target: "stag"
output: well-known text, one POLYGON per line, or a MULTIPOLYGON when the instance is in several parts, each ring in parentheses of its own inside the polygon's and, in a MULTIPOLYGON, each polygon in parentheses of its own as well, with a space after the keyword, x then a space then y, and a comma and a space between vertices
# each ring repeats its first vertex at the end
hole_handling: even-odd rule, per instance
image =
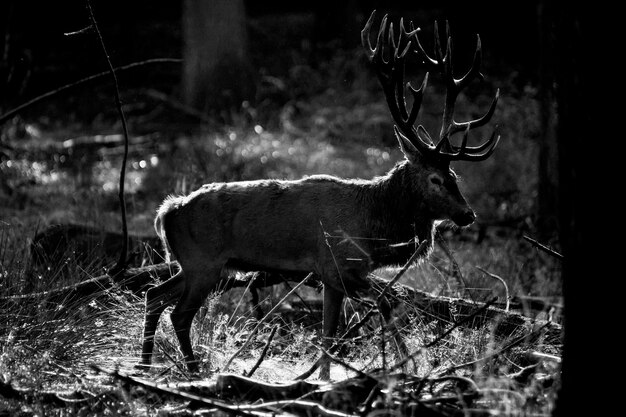
MULTIPOLYGON (((198 371, 190 339, 190 328, 194 317, 205 299, 231 271, 277 271, 283 273, 314 273, 323 282, 323 333, 325 347, 335 335, 344 297, 355 297, 368 292, 367 274, 376 268, 406 263, 419 246, 422 250, 418 257, 423 259, 431 251, 436 223, 448 219, 460 226, 469 226, 475 219, 475 214, 459 190, 456 176, 450 167, 451 161, 482 161, 491 155, 499 140, 495 129, 489 138, 479 146, 468 146, 469 131, 488 123, 494 112, 498 97, 497 92, 486 115, 474 120, 458 122, 453 119, 456 96, 473 79, 480 78, 481 46, 479 37, 471 69, 460 80, 453 76, 451 42, 447 26, 447 46, 444 54, 436 26, 434 57, 426 53, 417 36, 419 29, 406 29, 401 19, 397 38, 386 16, 382 19, 374 48, 370 41, 370 32, 375 16, 374 11, 360 34, 369 60, 375 69, 395 124, 394 131, 404 158, 385 175, 368 180, 316 175, 293 181, 268 179, 253 181, 208 184, 186 196, 169 196, 160 206, 155 221, 155 229, 169 251, 179 262, 181 270, 169 280, 147 291, 141 367, 150 365, 158 319, 167 306, 176 304, 170 317, 190 372, 198 371), (438 141, 434 143, 425 128, 415 124, 428 78, 427 72, 420 89, 404 83, 406 57, 415 54, 427 68, 441 74, 446 87, 445 103, 438 141), (463 134, 459 145, 454 145, 450 138, 457 133, 463 134), (406 89, 412 94, 412 106, 407 106, 406 89)), ((329 379, 330 362, 321 360, 320 379, 329 379)), ((381 311, 388 320, 390 309, 381 307, 381 311)))

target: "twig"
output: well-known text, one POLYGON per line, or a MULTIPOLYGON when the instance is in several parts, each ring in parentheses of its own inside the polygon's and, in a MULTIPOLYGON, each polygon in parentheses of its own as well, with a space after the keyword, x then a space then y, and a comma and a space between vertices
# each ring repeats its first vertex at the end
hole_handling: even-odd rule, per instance
POLYGON ((388 290, 390 288, 402 277, 409 267, 413 265, 417 258, 420 257, 430 244, 431 243, 429 239, 424 239, 420 244, 413 254, 409 259, 390 281, 386 285, 378 296, 376 300, 378 303, 388 290))
POLYGON ((478 309, 472 314, 456 322, 445 332, 426 345, 416 350, 416 351, 394 365, 390 370, 390 372, 399 369, 411 360, 414 360, 414 357, 420 354, 422 350, 434 346, 451 333, 455 329, 459 327, 464 323, 472 319, 483 311, 487 310, 490 306, 496 302, 497 298, 498 297, 494 297, 478 309))
POLYGON ((440 247, 446 255, 452 264, 453 268, 453 272, 452 276, 456 279, 458 284, 462 287, 461 293, 463 294, 467 293, 470 299, 474 301, 471 295, 471 293, 467 292, 467 284, 463 276, 459 265, 448 246, 443 237, 438 230, 436 233, 436 241, 440 247))
POLYGON ((258 368, 263 361, 268 351, 270 345, 277 330, 279 326, 277 325, 272 328, 272 329, 267 341, 259 358, 255 364, 245 376, 250 377, 251 377, 258 368))
MULTIPOLYGON (((389 282, 388 281, 383 289, 376 299, 376 306, 385 294, 404 274, 408 269, 422 253, 426 250, 427 246, 430 242, 428 239, 424 239, 407 262, 404 265, 389 282)), ((375 312, 377 307, 372 306, 361 319, 347 330, 344 333, 338 340, 344 339, 350 334, 354 332, 364 325, 375 312)), ((296 378, 297 379, 305 379, 312 375, 315 371, 325 360, 324 353, 311 367, 311 368, 296 378)), ((331 346, 330 350, 333 350, 337 345, 337 341, 331 346)))
MULTIPOLYGON (((159 346, 161 352, 173 365, 175 367, 184 375, 187 380, 191 380, 190 376, 189 375, 186 370, 181 366, 179 364, 164 348, 164 347, 161 343, 157 342, 157 346, 159 346)), ((171 369, 171 367, 168 367, 167 370, 171 369)))
POLYGON ((127 265, 128 239, 128 231, 126 213, 126 207, 124 193, 124 184, 129 145, 128 130, 126 120, 121 101, 118 82, 116 74, 105 45, 104 40, 97 24, 93 11, 90 0, 86 0, 86 2, 91 22, 101 46, 102 51, 105 57, 114 86, 115 96, 115 102, 122 125, 124 137, 124 154, 120 174, 119 191, 118 195, 121 208, 122 226, 123 239, 118 262, 111 270, 111 275, 114 276, 125 269, 127 265))
MULTIPOLYGON (((428 244, 428 240, 424 240, 419 246, 411 257, 389 282, 385 286, 376 299, 376 306, 385 294, 404 274, 408 269, 423 252, 428 244)), ((343 338, 359 329, 376 311, 376 307, 371 307, 366 313, 360 321, 356 323, 347 330, 346 330, 341 338, 343 338)))
POLYGON ((117 371, 110 371, 96 365, 91 365, 92 369, 100 373, 103 373, 131 386, 141 387, 148 391, 163 395, 167 395, 179 399, 193 401, 197 403, 223 411, 231 415, 258 415, 265 416, 269 413, 261 413, 250 410, 241 410, 238 406, 233 406, 220 402, 171 388, 159 386, 153 382, 141 380, 133 377, 122 374, 117 371))
POLYGON ((558 356, 554 355, 548 354, 541 352, 533 351, 535 352, 531 352, 531 355, 535 358, 543 360, 549 360, 557 363, 561 363, 562 362, 562 358, 558 356))
POLYGON ((436 345, 438 342, 446 337, 455 329, 462 325, 464 323, 468 321, 481 313, 486 310, 497 301, 497 297, 494 297, 478 309, 472 314, 454 323, 452 327, 435 339, 426 345, 425 348, 429 348, 436 345))
POLYGON ((505 292, 505 310, 508 314, 509 311, 510 305, 510 295, 507 283, 506 282, 503 278, 495 274, 489 272, 479 266, 476 266, 477 270, 478 269, 485 274, 497 280, 503 285, 505 292))
POLYGON ((564 259, 563 255, 544 245, 526 235, 523 235, 523 238, 529 242, 536 247, 553 256, 559 259, 564 259))
POLYGON ((185 114, 196 118, 204 123, 212 126, 215 124, 215 120, 214 120, 209 117, 204 113, 190 106, 185 105, 177 100, 176 100, 157 90, 153 89, 149 89, 144 93, 149 97, 153 99, 158 100, 166 104, 174 109, 179 111, 185 114))
POLYGON ((333 362, 357 374, 357 376, 369 379, 375 379, 373 376, 358 369, 343 361, 335 356, 331 355, 328 351, 321 346, 314 344, 312 344, 333 362))
POLYGON ((40 391, 13 387, 11 383, 0 379, 0 398, 11 399, 32 404, 44 404, 59 407, 64 407, 92 401, 96 398, 92 394, 84 390, 78 390, 70 392, 56 393, 58 392, 40 391))
POLYGON ((255 409, 261 408, 266 409, 275 409, 279 408, 294 409, 301 411, 296 415, 309 416, 317 415, 325 417, 351 417, 355 414, 349 414, 339 411, 329 409, 318 403, 313 401, 293 400, 278 400, 276 401, 271 401, 248 405, 239 405, 239 410, 252 412, 255 409))
POLYGON ((323 353, 322 354, 316 361, 308 370, 301 374, 296 377, 295 380, 304 380, 310 377, 319 367, 324 361, 326 359, 323 353))
POLYGON ((387 365, 387 360, 385 338, 385 325, 384 320, 381 313, 379 311, 379 318, 381 329, 380 345, 380 350, 382 362, 382 366, 381 366, 383 371, 386 369, 387 365))
MULTIPOLYGON (((43 100, 58 94, 64 91, 81 85, 94 80, 110 75, 110 71, 106 71, 91 75, 73 82, 49 91, 34 98, 8 111, 0 116, 0 124, 11 118, 22 111, 38 103, 43 100)), ((121 66, 114 69, 116 73, 147 65, 167 63, 181 63, 182 59, 170 58, 154 58, 121 66)))
POLYGON ((301 281, 288 293, 258 322, 248 338, 247 339, 237 352, 234 353, 223 368, 224 371, 227 370, 230 365, 235 358, 240 355, 243 350, 247 347, 251 340, 254 335, 264 321, 275 312, 278 308, 289 296, 303 285, 315 274, 310 273, 301 281))
POLYGON ((246 293, 246 292, 250 291, 250 289, 255 280, 258 275, 258 272, 253 273, 255 274, 249 281, 246 287, 238 301, 238 302, 231 316, 226 324, 226 326, 230 326, 233 318, 236 314, 239 308, 246 293))
POLYGON ((461 368, 468 367, 487 360, 498 356, 523 342, 525 340, 529 337, 542 331, 548 325, 546 323, 528 334, 520 336, 502 348, 497 351, 490 354, 484 357, 458 365, 448 367, 441 373, 444 375, 452 372, 461 368))

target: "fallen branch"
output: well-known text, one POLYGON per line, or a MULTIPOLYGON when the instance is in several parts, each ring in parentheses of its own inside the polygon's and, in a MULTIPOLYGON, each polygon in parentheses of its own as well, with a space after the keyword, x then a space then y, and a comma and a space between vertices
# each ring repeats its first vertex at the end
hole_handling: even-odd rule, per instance
MULTIPOLYGON (((483 303, 469 301, 465 299, 437 296, 397 282, 392 286, 388 286, 390 281, 371 275, 367 277, 375 291, 388 292, 390 300, 397 304, 413 305, 425 321, 439 320, 450 323, 461 322, 464 317, 473 317, 462 325, 469 328, 480 328, 491 322, 499 323, 494 330, 496 336, 508 337, 518 331, 527 332, 545 324, 545 336, 553 340, 560 340, 562 336, 562 326, 554 322, 532 319, 516 312, 507 312, 503 309, 491 306, 481 311, 480 315, 475 315, 476 311, 484 307, 483 303)), ((169 279, 179 268, 177 261, 139 268, 130 268, 122 273, 119 281, 114 283, 108 274, 70 286, 44 292, 6 297, 1 297, 0 301, 11 302, 19 302, 30 299, 39 300, 43 297, 50 300, 63 300, 70 298, 87 296, 104 289, 118 288, 138 294, 161 281, 169 279)), ((223 281, 220 291, 224 292, 236 287, 247 287, 254 278, 251 288, 261 288, 275 285, 287 281, 301 282, 305 274, 284 274, 263 272, 237 275, 223 281)), ((320 285, 319 279, 313 276, 305 281, 305 285, 316 288, 320 285)))
POLYGON ((122 374, 117 371, 108 370, 93 364, 92 368, 96 371, 110 376, 118 380, 131 387, 140 387, 149 392, 152 392, 161 396, 181 400, 191 401, 195 404, 201 404, 201 405, 222 411, 230 415, 238 415, 269 416, 272 414, 250 411, 239 410, 237 406, 231 405, 218 401, 181 391, 181 390, 163 386, 152 382, 143 380, 122 374))
MULTIPOLYGON (((315 415, 341 417, 363 415, 363 405, 376 399, 384 399, 388 406, 394 406, 392 415, 420 415, 437 416, 449 414, 439 412, 434 408, 425 409, 427 402, 440 404, 444 402, 456 405, 466 405, 478 397, 476 384, 468 378, 453 376, 447 376, 431 379, 425 379, 403 374, 390 374, 379 372, 369 374, 359 373, 355 376, 335 383, 313 383, 301 380, 279 383, 269 383, 234 374, 218 374, 214 383, 203 381, 196 381, 155 386, 165 389, 164 396, 172 392, 189 394, 206 399, 218 397, 221 401, 237 402, 236 409, 243 412, 258 411, 289 412, 298 415, 315 415), (444 382, 454 383, 459 396, 432 396, 437 393, 435 386, 441 387, 444 382), (431 387, 422 399, 412 394, 412 401, 407 401, 407 392, 414 392, 415 385, 431 387), (419 410, 423 413, 408 413, 419 410), (388 391, 383 394, 381 390, 388 391)), ((196 415, 206 414, 202 403, 192 401, 187 407, 195 410, 196 415)), ((393 409, 385 409, 389 412, 393 409)))
MULTIPOLYGON (((115 231, 108 231, 101 228, 75 223, 62 223, 50 225, 36 234, 29 246, 31 263, 37 271, 61 265, 70 257, 79 267, 86 268, 105 267, 114 263, 120 251, 124 237, 122 233, 115 231)), ((128 236, 129 244, 129 266, 139 267, 143 263, 153 264, 164 259, 165 253, 159 238, 154 235, 142 235, 132 234, 128 236)))
MULTIPOLYGON (((326 384, 306 382, 308 381, 292 381, 281 383, 272 383, 256 380, 249 377, 233 374, 219 374, 216 379, 214 386, 209 388, 206 394, 211 395, 211 390, 213 390, 213 395, 217 395, 221 398, 240 401, 253 402, 261 400, 266 401, 291 400, 300 398, 318 390, 326 384)), ((193 386, 193 383, 188 384, 193 386)))
MULTIPOLYGON (((401 284, 395 284, 391 290, 392 295, 395 302, 413 306, 419 311, 423 320, 427 321, 438 320, 451 323, 460 322, 464 318, 470 317, 473 319, 463 323, 463 327, 472 328, 480 328, 491 322, 499 323, 494 330, 496 336, 508 337, 518 331, 527 333, 539 326, 546 325, 544 330, 547 337, 553 340, 560 340, 562 336, 562 326, 554 322, 533 319, 516 312, 508 312, 503 309, 491 306, 481 311, 480 315, 475 315, 476 311, 482 308, 485 304, 464 299, 441 296, 434 296, 426 292, 401 284)), ((374 286, 382 287, 386 281, 381 278, 368 277, 374 286)))
POLYGON ((68 392, 39 391, 31 389, 19 388, 14 387, 10 382, 0 381, 0 397, 7 399, 19 401, 23 403, 34 404, 40 404, 49 405, 57 407, 64 407, 90 401, 96 398, 93 394, 79 390, 68 392))
POLYGON ((451 366, 445 369, 441 374, 443 375, 451 373, 459 369, 475 365, 496 357, 508 351, 514 347, 527 340, 533 336, 541 334, 541 333, 546 326, 546 323, 540 327, 536 329, 529 334, 520 336, 512 341, 508 343, 503 347, 498 350, 484 357, 479 358, 475 360, 464 363, 457 365, 451 366))
POLYGON ((442 340, 450 334, 455 329, 462 326, 467 322, 489 308, 491 303, 495 302, 495 298, 489 302, 485 304, 471 315, 467 317, 465 317, 459 321, 454 323, 448 330, 444 332, 432 341, 427 344, 423 347, 421 347, 411 354, 401 360, 395 364, 391 369, 391 372, 395 370, 400 369, 407 363, 411 361, 423 351, 423 349, 427 349, 436 345, 442 340))
POLYGON ((160 281, 167 279, 173 275, 172 270, 178 271, 178 264, 171 264, 164 263, 160 264, 139 268, 130 268, 124 271, 119 281, 116 284, 108 274, 96 277, 71 285, 58 288, 47 291, 18 295, 0 297, 0 301, 9 302, 13 302, 38 301, 44 299, 50 302, 67 302, 75 299, 88 297, 100 292, 117 288, 128 291, 136 295, 146 290, 160 281))

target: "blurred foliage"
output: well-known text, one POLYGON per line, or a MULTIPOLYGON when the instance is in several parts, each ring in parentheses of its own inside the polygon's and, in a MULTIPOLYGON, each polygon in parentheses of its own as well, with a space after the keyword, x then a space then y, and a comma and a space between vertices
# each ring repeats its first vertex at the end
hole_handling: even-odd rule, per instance
MULTIPOLYGON (((131 133, 130 156, 126 184, 131 231, 152 234, 153 212, 166 195, 192 191, 202 183, 267 178, 293 179, 319 173, 350 177, 370 178, 385 173, 402 157, 393 134, 392 120, 373 71, 360 48, 347 47, 336 41, 312 44, 313 15, 304 13, 255 16, 250 19, 251 59, 258 70, 257 96, 236 110, 201 118, 177 106, 178 67, 143 69, 149 76, 142 79, 139 73, 121 74, 122 93, 131 133), (161 97, 153 92, 164 86, 164 80, 169 81, 161 97)), ((29 223, 35 230, 49 223, 64 221, 80 222, 113 230, 119 229, 117 190, 122 149, 119 123, 109 84, 102 81, 47 100, 2 125, 0 132, 0 164, 1 180, 0 199, 6 222, 29 223)), ((460 187, 478 214, 477 227, 507 227, 510 237, 533 232, 537 191, 538 145, 540 126, 538 90, 532 81, 507 65, 486 58, 483 70, 485 81, 472 83, 457 99, 457 121, 481 116, 499 88, 501 97, 492 123, 502 138, 494 155, 482 163, 457 163, 453 166, 461 178, 460 187)), ((439 131, 444 91, 439 78, 431 76, 418 121, 434 136, 439 131)), ((521 290, 536 293, 534 279, 554 282, 555 269, 527 259, 538 264, 521 274, 517 269, 496 272, 508 277, 523 276, 521 290)), ((471 146, 491 134, 491 126, 471 133, 471 146)), ((498 257, 514 257, 517 244, 511 252, 494 250, 481 265, 498 257)), ((407 77, 415 86, 422 81, 423 71, 410 69, 407 77)), ((152 27, 142 26, 142 33, 160 32, 164 22, 156 20, 152 27)), ((161 34, 170 47, 180 33, 161 34)), ((460 74, 464 69, 462 60, 456 71, 460 74)))
MULTIPOLYGON (((360 48, 345 48, 335 41, 312 45, 307 36, 312 29, 311 15, 295 14, 251 18, 251 57, 259 72, 257 95, 254 100, 243 103, 238 111, 220 115, 214 120, 201 119, 174 107, 177 79, 170 75, 170 102, 156 99, 149 92, 155 85, 145 84, 122 90, 132 138, 129 170, 126 181, 132 226, 149 233, 153 211, 166 194, 187 192, 205 182, 259 179, 267 177, 292 179, 318 173, 367 178, 385 173, 400 158, 390 116, 380 87, 360 48), (273 50, 272 60, 267 58, 268 50, 273 50)), ((44 223, 69 218, 116 228, 116 192, 122 144, 103 147, 78 145, 80 140, 118 133, 120 129, 109 86, 105 82, 83 87, 40 104, 3 125, 1 129, 0 169, 2 176, 1 204, 11 209, 36 211, 44 223), (86 214, 81 204, 93 200, 86 214)), ((502 94, 492 124, 497 126, 502 139, 494 155, 482 163, 457 163, 454 167, 461 178, 461 187, 483 223, 504 223, 532 232, 536 201, 538 147, 536 142, 540 132, 538 91, 530 81, 521 84, 519 72, 512 71, 503 75, 501 67, 490 76, 494 64, 485 61, 486 81, 473 83, 458 97, 456 118, 461 121, 483 115, 498 87, 502 94)), ((418 121, 434 135, 439 131, 444 92, 437 76, 431 76, 418 121)), ((471 133, 471 142, 477 143, 491 133, 489 127, 471 133)), ((407 74, 414 85, 420 83, 424 73, 418 71, 407 74)), ((161 67, 143 71, 160 73, 161 67)))

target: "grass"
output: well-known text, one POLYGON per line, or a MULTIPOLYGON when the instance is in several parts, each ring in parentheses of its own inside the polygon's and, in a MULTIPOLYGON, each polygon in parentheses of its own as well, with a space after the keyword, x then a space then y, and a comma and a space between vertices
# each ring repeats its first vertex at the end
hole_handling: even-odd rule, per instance
MULTIPOLYGON (((46 129, 46 125, 28 121, 27 137, 19 141, 18 152, 0 163, 2 175, 15 194, 0 194, 0 317, 0 373, 4 382, 36 390, 69 391, 80 388, 96 393, 116 393, 86 408, 57 409, 35 401, 25 404, 0 398, 0 415, 167 415, 174 412, 172 403, 143 401, 89 368, 92 363, 133 373, 141 342, 143 299, 121 291, 105 289, 85 299, 50 302, 43 296, 11 301, 7 297, 50 289, 99 275, 103 269, 70 259, 35 271, 28 253, 30 239, 46 225, 69 220, 111 230, 119 230, 116 189, 119 167, 119 149, 99 150, 85 160, 62 152, 36 151, 44 138, 56 142, 80 131, 46 129)), ((153 213, 166 194, 190 192, 202 183, 270 177, 295 178, 316 173, 367 178, 384 173, 401 157, 380 91, 357 53, 348 50, 316 71, 311 85, 303 85, 280 105, 269 101, 220 129, 194 128, 181 133, 155 129, 142 144, 132 146, 127 183, 130 231, 152 233, 153 213), (347 88, 340 83, 347 72, 358 75, 347 88)), ((462 190, 478 213, 478 224, 466 229, 443 232, 467 288, 461 292, 450 258, 438 247, 428 260, 410 269, 404 283, 437 295, 460 296, 479 301, 506 296, 502 283, 481 271, 479 267, 504 279, 510 296, 560 298, 560 263, 522 240, 523 233, 533 233, 532 218, 537 166, 538 105, 533 88, 517 89, 507 79, 495 81, 504 93, 496 114, 503 138, 493 157, 482 164, 458 164, 462 190), (479 239, 481 225, 486 228, 486 237, 479 239), (493 226, 497 221, 509 226, 493 226)), ((473 407, 501 415, 549 415, 554 405, 559 375, 559 362, 535 354, 560 355, 560 341, 530 339, 493 356, 519 336, 496 337, 489 325, 479 330, 456 329, 432 347, 421 351, 416 360, 417 377, 436 375, 453 365, 466 364, 453 373, 476 382, 482 397, 473 407), (512 375, 533 364, 536 370, 524 379, 512 375)), ((318 352, 314 345, 321 322, 321 313, 295 310, 299 298, 291 299, 263 325, 251 344, 227 371, 238 373, 249 370, 261 353, 273 325, 281 326, 255 377, 269 382, 290 379, 307 369, 318 352)), ((207 301, 194 322, 192 336, 203 378, 212 378, 243 343, 256 324, 247 293, 239 289, 207 301)), ((382 342, 388 340, 375 321, 341 347, 342 360, 359 369, 369 371, 389 364, 394 352, 387 344, 385 364, 381 355, 382 342)), ((157 332, 156 369, 141 375, 160 382, 184 380, 187 376, 170 322, 165 313, 157 332)), ((404 332, 410 352, 417 351, 443 333, 445 324, 428 320, 412 306, 404 306, 404 332)), ((489 84, 486 92, 460 97, 459 108, 472 116, 485 110, 494 86, 489 84)), ((442 93, 434 87, 424 104, 424 124, 433 131, 442 93)), ((279 286, 262 290, 261 303, 266 312, 289 290, 279 286)), ((365 309, 354 301, 345 303, 342 327, 359 320, 365 309)), ((305 83, 313 69, 302 65, 284 77, 285 84, 305 83)), ((351 374, 340 366, 333 366, 331 377, 340 380, 351 374)), ((299 293, 305 299, 320 297, 317 291, 308 288, 299 293)), ((145 119, 130 119, 131 132, 138 131, 145 119)), ((382 276, 391 277, 394 269, 375 271, 382 276)), ((165 110, 156 107, 152 113, 158 118, 165 110)), ((525 312, 545 317, 549 312, 525 312)))
MULTIPOLYGON (((133 366, 139 355, 143 301, 131 294, 104 289, 88 298, 52 303, 38 297, 15 303, 3 300, 0 305, 3 323, 0 329, 0 371, 5 381, 11 381, 14 385, 39 391, 69 391, 80 388, 93 392, 118 392, 120 397, 75 412, 122 415, 156 415, 172 406, 171 401, 146 405, 143 400, 130 397, 109 380, 93 373, 89 367, 92 363, 134 374, 133 366)), ((479 330, 457 329, 433 347, 422 351, 417 357, 417 376, 437 375, 449 366, 470 363, 453 374, 470 378, 479 386, 482 398, 474 407, 505 415, 549 415, 554 402, 559 368, 554 361, 532 359, 534 351, 559 356, 560 346, 553 341, 531 340, 492 358, 489 357, 520 335, 514 334, 507 338, 496 338, 488 326, 479 330), (516 382, 511 375, 537 362, 537 370, 524 382, 516 382)), ((279 324, 280 328, 265 360, 254 376, 264 381, 281 381, 291 379, 308 368, 318 352, 314 346, 321 323, 321 313, 305 314, 309 320, 288 317, 285 305, 281 312, 265 323, 251 344, 227 371, 239 374, 250 369, 263 349, 271 327, 279 324)), ((245 290, 236 289, 223 296, 209 299, 194 322, 192 336, 196 352, 201 362, 201 377, 211 379, 242 344, 256 323, 245 290)), ((138 375, 162 382, 184 380, 187 376, 170 322, 165 313, 158 330, 155 369, 138 375)), ((370 370, 383 366, 381 350, 382 335, 375 319, 356 339, 347 340, 341 350, 342 359, 357 369, 370 370)), ((434 293, 450 295, 452 277, 446 272, 448 259, 437 250, 431 260, 411 269, 406 282, 434 293)), ((518 276, 526 275, 523 268, 510 264, 507 257, 492 258, 494 247, 503 247, 499 240, 489 249, 461 244, 451 246, 463 272, 472 268, 472 263, 490 258, 489 269, 508 277, 506 271, 517 271, 518 276)), ((443 332, 443 323, 425 321, 423 316, 411 306, 405 306, 405 312, 410 319, 403 330, 410 352, 417 351, 443 332)), ((4 264, 2 296, 20 293, 20 283, 27 275, 28 259, 14 259, 4 264)), ((24 405, 0 399, 0 409, 31 415, 45 410, 46 415, 67 415, 70 411, 37 404, 24 405)), ((487 298, 485 293, 498 293, 497 286, 491 281, 481 283, 466 272, 465 277, 476 299, 487 298)), ((344 309, 344 327, 359 320, 364 311, 357 303, 347 302, 344 309)), ((261 299, 266 312, 287 289, 270 288, 263 291, 261 299)), ((352 373, 339 366, 333 366, 331 377, 336 380, 348 378, 352 373)), ((7 259, 11 245, 7 245, 10 228, 5 225, 1 259, 7 259)), ((34 291, 51 287, 43 278, 36 281, 34 291)), ((393 349, 386 344, 387 361, 393 361, 393 349)), ((303 297, 317 296, 313 289, 300 292, 303 297)), ((524 250, 517 245, 517 263, 524 264, 519 254, 524 250)), ((543 256, 531 250, 528 258, 543 256)), ((519 291, 512 281, 511 292, 519 291)), ((513 254, 513 240, 508 249, 513 254)), ((390 270, 378 272, 391 274, 390 270)))

